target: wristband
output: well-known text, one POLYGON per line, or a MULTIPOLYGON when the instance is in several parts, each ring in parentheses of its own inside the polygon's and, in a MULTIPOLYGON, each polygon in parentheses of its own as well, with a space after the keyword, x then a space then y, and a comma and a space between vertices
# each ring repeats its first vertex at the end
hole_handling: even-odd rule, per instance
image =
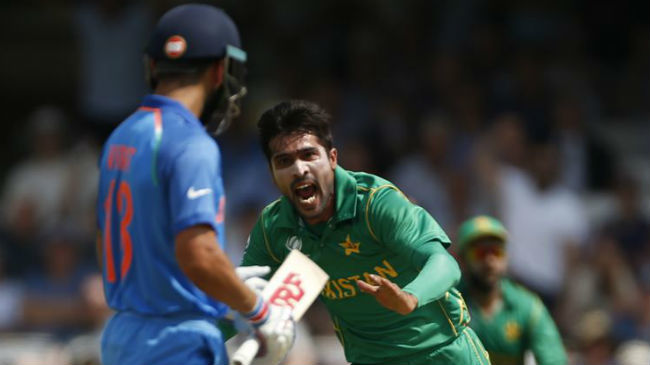
POLYGON ((267 301, 263 300, 261 296, 258 296, 255 306, 253 310, 247 313, 243 313, 243 315, 255 328, 262 326, 267 320, 269 316, 269 307, 267 301))

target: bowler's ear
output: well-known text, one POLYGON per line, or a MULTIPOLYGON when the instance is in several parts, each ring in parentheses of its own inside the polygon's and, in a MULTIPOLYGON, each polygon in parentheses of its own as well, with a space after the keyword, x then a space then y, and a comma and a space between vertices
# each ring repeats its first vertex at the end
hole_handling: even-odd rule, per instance
POLYGON ((332 148, 329 152, 329 159, 331 168, 334 169, 337 167, 337 157, 338 153, 336 148, 332 148))

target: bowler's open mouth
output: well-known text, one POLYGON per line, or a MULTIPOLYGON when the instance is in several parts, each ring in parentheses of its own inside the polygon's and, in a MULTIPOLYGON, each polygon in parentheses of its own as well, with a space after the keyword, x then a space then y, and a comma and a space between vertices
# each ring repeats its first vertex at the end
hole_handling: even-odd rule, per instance
POLYGON ((297 184, 294 190, 294 194, 299 198, 301 202, 308 204, 313 203, 316 197, 317 188, 315 184, 308 182, 302 182, 297 184))

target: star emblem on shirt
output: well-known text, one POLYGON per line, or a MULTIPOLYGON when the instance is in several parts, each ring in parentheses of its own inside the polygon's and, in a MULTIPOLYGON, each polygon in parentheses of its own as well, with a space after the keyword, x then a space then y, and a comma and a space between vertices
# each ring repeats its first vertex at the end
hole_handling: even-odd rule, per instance
POLYGON ((505 325, 504 329, 506 338, 508 341, 512 342, 518 339, 521 335, 521 329, 519 325, 515 322, 514 321, 510 321, 505 324, 505 325))
POLYGON ((359 246, 360 248, 360 242, 352 242, 352 241, 349 234, 348 234, 345 241, 338 244, 345 249, 345 255, 348 256, 353 253, 360 253, 359 246))

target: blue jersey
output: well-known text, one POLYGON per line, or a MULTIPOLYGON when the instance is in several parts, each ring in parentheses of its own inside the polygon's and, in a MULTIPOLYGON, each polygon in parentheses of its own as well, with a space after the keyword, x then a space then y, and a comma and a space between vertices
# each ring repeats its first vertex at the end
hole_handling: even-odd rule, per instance
POLYGON ((103 235, 103 277, 106 299, 111 308, 118 311, 130 311, 146 315, 194 314, 221 317, 228 308, 222 303, 211 299, 185 276, 175 258, 175 236, 182 230, 195 225, 207 225, 213 228, 222 246, 225 239, 224 224, 225 199, 221 174, 220 152, 216 143, 208 134, 199 120, 177 101, 158 95, 148 95, 138 110, 118 126, 104 145, 100 162, 100 179, 97 208, 98 225, 103 235))

